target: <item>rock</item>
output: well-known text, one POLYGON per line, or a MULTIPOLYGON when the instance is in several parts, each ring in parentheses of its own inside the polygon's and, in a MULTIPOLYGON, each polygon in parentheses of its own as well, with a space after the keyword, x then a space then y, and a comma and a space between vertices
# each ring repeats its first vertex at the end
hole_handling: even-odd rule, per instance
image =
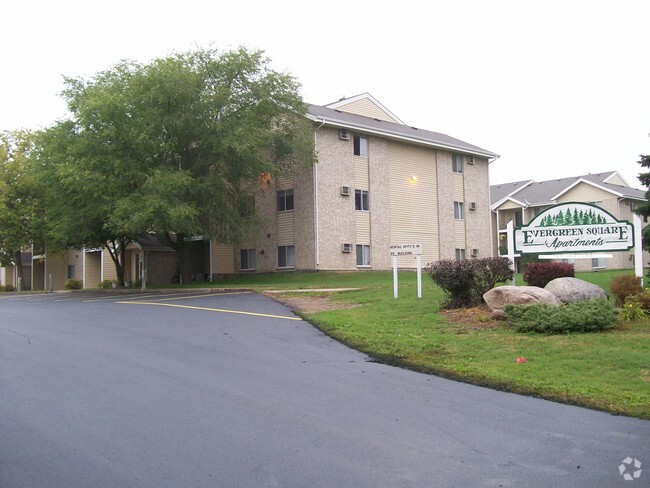
POLYGON ((600 287, 586 281, 571 277, 565 277, 561 278, 557 278, 551 281, 544 288, 554 294, 563 304, 582 300, 599 299, 607 299, 608 297, 605 291, 600 287))
POLYGON ((483 299, 492 311, 498 310, 503 311, 505 304, 523 304, 546 303, 556 306, 560 306, 562 304, 558 298, 551 292, 540 287, 528 286, 500 286, 490 290, 483 295, 483 299))
POLYGON ((505 314, 503 310, 502 310, 497 309, 493 310, 491 314, 491 318, 495 320, 505 320, 505 314))

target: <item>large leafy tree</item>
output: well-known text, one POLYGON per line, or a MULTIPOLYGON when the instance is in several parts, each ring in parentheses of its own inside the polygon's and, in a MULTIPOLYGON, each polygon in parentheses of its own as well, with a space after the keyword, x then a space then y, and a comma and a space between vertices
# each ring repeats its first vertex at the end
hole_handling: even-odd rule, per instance
MULTIPOLYGON (((49 219, 52 239, 64 245, 108 243, 122 251, 129 240, 153 232, 177 250, 182 273, 184 238, 197 234, 235 243, 246 230, 240 211, 259 188, 259 175, 290 173, 299 165, 313 163, 313 143, 298 84, 292 76, 270 69, 268 59, 260 52, 241 48, 234 51, 201 50, 169 56, 146 64, 123 62, 97 74, 89 79, 67 79, 64 94, 71 116, 42 134, 41 157, 46 178, 51 183, 49 219)), ((119 256, 114 257, 119 276, 123 274, 119 256)))
POLYGON ((0 134, 0 265, 16 265, 19 278, 24 278, 21 255, 21 251, 32 243, 34 236, 38 231, 42 213, 39 208, 38 199, 39 191, 30 160, 33 148, 32 134, 26 131, 13 131, 0 134))

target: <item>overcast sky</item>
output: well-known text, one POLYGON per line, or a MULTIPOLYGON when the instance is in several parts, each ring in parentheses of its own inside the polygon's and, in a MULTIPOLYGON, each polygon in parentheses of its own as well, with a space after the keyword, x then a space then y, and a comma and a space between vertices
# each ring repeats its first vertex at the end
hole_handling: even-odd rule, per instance
POLYGON ((8 0, 2 3, 0 37, 3 52, 0 97, 0 130, 46 127, 65 114, 65 107, 58 95, 62 87, 62 76, 88 76, 124 59, 143 61, 200 46, 224 50, 244 46, 265 51, 275 69, 293 74, 301 84, 304 101, 322 105, 367 91, 409 125, 450 135, 502 155, 491 166, 491 184, 526 179, 541 180, 616 170, 633 186, 641 187, 637 179, 639 154, 650 154, 650 0, 603 1, 599 0, 490 1, 434 0, 391 3, 375 1, 319 2, 279 0, 218 1, 182 0, 88 2, 72 0, 8 0))

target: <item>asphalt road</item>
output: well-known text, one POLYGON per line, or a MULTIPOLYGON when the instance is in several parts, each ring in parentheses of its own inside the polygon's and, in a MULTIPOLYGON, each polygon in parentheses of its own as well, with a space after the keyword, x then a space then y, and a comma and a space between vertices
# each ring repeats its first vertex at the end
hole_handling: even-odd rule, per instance
MULTIPOLYGON (((0 487, 403 487, 650 487, 650 423, 463 384, 367 361, 367 357, 326 337, 278 303, 256 294, 211 295, 117 296, 55 294, 0 299, 0 487), (628 456, 643 462, 640 478, 625 482, 618 465, 628 456)), ((623 474, 635 471, 630 465, 623 474)))

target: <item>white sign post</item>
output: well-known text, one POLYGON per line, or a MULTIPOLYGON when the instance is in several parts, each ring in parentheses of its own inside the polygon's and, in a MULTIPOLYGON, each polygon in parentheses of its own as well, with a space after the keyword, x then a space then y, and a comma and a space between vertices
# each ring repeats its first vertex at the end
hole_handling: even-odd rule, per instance
POLYGON ((635 251, 634 255, 635 273, 636 276, 641 278, 641 283, 643 287, 643 246, 642 233, 643 225, 640 216, 636 214, 633 215, 634 233, 635 251))
POLYGON ((421 273, 421 260, 422 248, 420 244, 402 244, 400 245, 390 245, 390 252, 392 257, 393 273, 394 298, 398 298, 398 283, 397 260, 398 256, 416 256, 417 278, 417 288, 418 298, 422 298, 421 273))

